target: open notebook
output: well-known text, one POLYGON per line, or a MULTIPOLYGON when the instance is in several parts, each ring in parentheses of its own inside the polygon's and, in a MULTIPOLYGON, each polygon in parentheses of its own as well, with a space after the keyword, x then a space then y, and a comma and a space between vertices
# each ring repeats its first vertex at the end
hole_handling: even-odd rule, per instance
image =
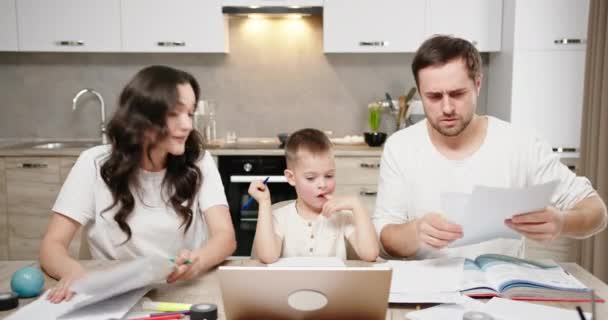
POLYGON ((57 319, 74 320, 80 319, 95 320, 110 319, 114 318, 120 319, 136 304, 138 300, 150 290, 152 285, 162 283, 173 269, 173 265, 168 259, 147 257, 120 263, 103 269, 90 272, 87 276, 74 284, 73 289, 76 294, 69 302, 62 302, 58 304, 53 304, 46 299, 48 291, 35 301, 20 309, 5 320, 57 319))

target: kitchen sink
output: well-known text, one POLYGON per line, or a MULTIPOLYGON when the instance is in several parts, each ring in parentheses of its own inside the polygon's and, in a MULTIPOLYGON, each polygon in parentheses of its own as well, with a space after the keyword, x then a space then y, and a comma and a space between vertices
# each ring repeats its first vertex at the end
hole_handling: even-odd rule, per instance
POLYGON ((54 149, 75 148, 89 148, 101 144, 97 142, 74 141, 70 141, 72 142, 53 142, 37 144, 32 146, 32 148, 37 149, 54 149))
POLYGON ((15 145, 9 146, 9 148, 14 149, 28 149, 49 150, 66 149, 70 148, 75 149, 84 149, 99 145, 102 143, 98 141, 49 141, 43 142, 37 141, 39 142, 31 142, 15 145))

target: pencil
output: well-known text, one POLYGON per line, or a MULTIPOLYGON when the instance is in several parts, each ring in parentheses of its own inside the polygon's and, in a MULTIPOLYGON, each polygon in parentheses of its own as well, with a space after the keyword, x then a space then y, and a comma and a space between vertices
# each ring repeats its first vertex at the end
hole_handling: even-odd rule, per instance
POLYGON ((581 320, 586 320, 586 317, 584 315, 582 310, 580 306, 576 306, 576 309, 578 313, 581 320))
MULTIPOLYGON (((249 206, 253 203, 254 199, 252 196, 251 198, 249 198, 247 202, 244 204, 242 208, 243 210, 248 209, 249 206)), ((265 186, 268 182, 270 177, 267 177, 263 182, 263 183, 265 186)))

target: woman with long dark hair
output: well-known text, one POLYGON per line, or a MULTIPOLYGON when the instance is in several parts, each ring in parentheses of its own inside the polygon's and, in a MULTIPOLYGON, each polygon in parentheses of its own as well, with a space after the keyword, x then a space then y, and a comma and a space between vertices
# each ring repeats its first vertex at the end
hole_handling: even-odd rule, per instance
POLYGON ((41 265, 48 274, 61 280, 48 296, 53 303, 72 298, 70 286, 74 280, 83 276, 86 270, 68 252, 68 246, 81 226, 94 259, 129 259, 140 256, 159 256, 175 259, 175 269, 167 278, 168 282, 192 278, 220 263, 234 251, 236 242, 221 179, 211 156, 203 147, 201 136, 193 127, 193 116, 200 93, 197 81, 189 73, 164 66, 150 66, 138 72, 120 94, 118 107, 107 128, 111 144, 91 148, 81 154, 65 182, 53 208, 53 216, 41 244, 40 259, 41 265))

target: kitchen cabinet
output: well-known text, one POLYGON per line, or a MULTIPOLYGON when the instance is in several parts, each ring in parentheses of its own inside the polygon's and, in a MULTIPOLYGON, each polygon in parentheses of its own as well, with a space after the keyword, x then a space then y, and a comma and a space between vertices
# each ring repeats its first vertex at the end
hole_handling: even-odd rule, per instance
POLYGON ((587 25, 589 10, 589 0, 534 0, 532 1, 516 1, 515 7, 514 42, 515 50, 577 50, 584 51, 587 34, 587 25))
POLYGON ((16 19, 17 15, 16 10, 15 0, 0 0, 0 51, 18 51, 17 32, 17 21, 16 19))
POLYGON ((0 157, 0 260, 4 260, 8 259, 8 216, 6 210, 6 188, 5 165, 4 160, 0 157))
POLYGON ((304 7, 313 6, 323 6, 323 0, 223 0, 222 3, 223 6, 300 6, 304 7))
POLYGON ((587 27, 588 0, 561 0, 555 1, 537 0, 533 1, 515 0, 504 0, 502 49, 500 53, 492 54, 489 60, 488 98, 487 113, 512 123, 518 126, 535 132, 555 149, 577 151, 579 147, 583 98, 585 59, 585 35, 587 27))
POLYGON ((324 52, 329 53, 352 52, 415 52, 424 39, 425 0, 362 0, 358 1, 342 0, 325 0, 323 18, 324 52))
POLYGON ((67 52, 71 51, 84 52, 116 52, 121 50, 120 19, 120 0, 56 0, 52 1, 40 0, 17 0, 17 15, 19 47, 19 51, 54 51, 67 52))
POLYGON ((426 0, 425 39, 436 34, 448 34, 466 39, 473 43, 479 51, 485 52, 500 51, 501 44, 502 12, 502 0, 461 0, 457 1, 449 0, 426 0))
MULTIPOLYGON (((6 209, 8 232, 6 232, 8 239, 4 240, 8 244, 7 257, 11 260, 24 260, 37 259, 41 240, 46 230, 49 220, 52 215, 51 210, 64 180, 75 161, 76 157, 5 157, 2 161, 4 167, 2 171, 5 182, 5 191, 0 190, 0 198, 3 193, 6 199, 6 209)), ((80 246, 80 232, 71 243, 69 250, 74 257, 78 257, 80 246)))
POLYGON ((368 210, 370 218, 375 209, 375 204, 376 200, 380 161, 380 157, 342 157, 340 156, 335 158, 336 168, 336 194, 345 195, 355 195, 359 197, 368 210))
POLYGON ((123 0, 121 4, 122 46, 123 51, 132 52, 228 52, 228 22, 222 11, 222 0, 178 0, 174 1, 158 0, 123 0))

